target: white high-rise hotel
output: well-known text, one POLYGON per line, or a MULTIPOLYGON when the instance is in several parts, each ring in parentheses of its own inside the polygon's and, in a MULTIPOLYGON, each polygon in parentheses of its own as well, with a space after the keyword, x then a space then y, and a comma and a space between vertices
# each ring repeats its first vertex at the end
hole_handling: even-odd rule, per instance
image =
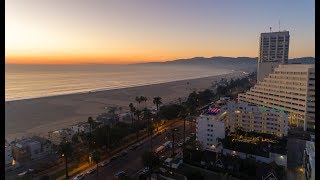
POLYGON ((258 76, 258 81, 256 85, 247 92, 239 95, 238 96, 240 102, 245 102, 252 103, 270 108, 281 109, 288 113, 289 124, 305 128, 303 130, 311 129, 315 129, 314 123, 315 121, 315 69, 314 65, 306 64, 287 64, 289 41, 289 31, 283 32, 261 33, 260 51, 257 76, 258 76))

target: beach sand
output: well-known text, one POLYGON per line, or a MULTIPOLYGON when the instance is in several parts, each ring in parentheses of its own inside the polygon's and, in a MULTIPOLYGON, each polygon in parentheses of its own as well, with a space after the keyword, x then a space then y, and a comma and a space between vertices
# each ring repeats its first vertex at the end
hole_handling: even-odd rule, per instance
POLYGON ((163 103, 168 103, 187 96, 191 92, 195 89, 198 91, 208 88, 216 81, 219 81, 222 77, 226 78, 237 77, 242 73, 233 73, 231 74, 179 81, 150 85, 103 91, 64 95, 23 100, 11 101, 5 103, 5 137, 11 139, 17 137, 35 135, 46 135, 48 131, 56 130, 68 127, 78 122, 86 121, 89 116, 95 117, 99 114, 105 112, 105 106, 122 106, 124 112, 128 110, 128 106, 131 102, 136 106, 135 96, 146 96, 148 99, 146 104, 150 107, 154 106, 152 102, 154 96, 161 96, 163 103))

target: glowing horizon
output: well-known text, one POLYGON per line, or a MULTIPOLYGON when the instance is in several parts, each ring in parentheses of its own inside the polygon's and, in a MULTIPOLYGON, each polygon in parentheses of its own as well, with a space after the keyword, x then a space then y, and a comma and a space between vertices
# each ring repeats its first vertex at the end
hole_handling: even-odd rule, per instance
POLYGON ((258 2, 251 0, 242 3, 235 1, 231 4, 226 2, 202 1, 198 3, 186 0, 182 2, 174 1, 148 1, 142 0, 138 3, 131 1, 122 2, 116 1, 92 1, 72 0, 68 1, 14 0, 5 0, 5 45, 6 63, 13 64, 69 64, 90 63, 123 64, 145 62, 157 62, 196 57, 211 57, 215 56, 238 57, 258 57, 259 34, 268 31, 270 24, 276 31, 278 27, 278 19, 281 19, 283 28, 290 31, 291 39, 289 53, 289 58, 294 58, 310 56, 314 58, 315 52, 314 38, 315 40, 314 1, 279 1, 258 2))

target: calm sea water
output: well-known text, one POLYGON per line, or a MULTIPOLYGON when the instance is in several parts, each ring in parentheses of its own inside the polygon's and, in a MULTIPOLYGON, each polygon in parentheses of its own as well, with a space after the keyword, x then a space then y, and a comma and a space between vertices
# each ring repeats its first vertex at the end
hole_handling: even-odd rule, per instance
POLYGON ((6 101, 56 95, 67 94, 100 90, 115 89, 125 87, 129 87, 166 82, 203 77, 225 74, 230 73, 230 70, 222 69, 216 69, 213 67, 202 67, 162 65, 17 65, 7 64, 5 72, 5 97, 6 101))

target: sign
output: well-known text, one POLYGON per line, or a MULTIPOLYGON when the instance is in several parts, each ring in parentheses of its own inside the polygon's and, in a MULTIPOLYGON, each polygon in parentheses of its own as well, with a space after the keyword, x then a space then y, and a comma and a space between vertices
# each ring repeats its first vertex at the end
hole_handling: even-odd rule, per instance
POLYGON ((277 180, 277 179, 273 173, 270 173, 267 177, 262 180, 277 180))

